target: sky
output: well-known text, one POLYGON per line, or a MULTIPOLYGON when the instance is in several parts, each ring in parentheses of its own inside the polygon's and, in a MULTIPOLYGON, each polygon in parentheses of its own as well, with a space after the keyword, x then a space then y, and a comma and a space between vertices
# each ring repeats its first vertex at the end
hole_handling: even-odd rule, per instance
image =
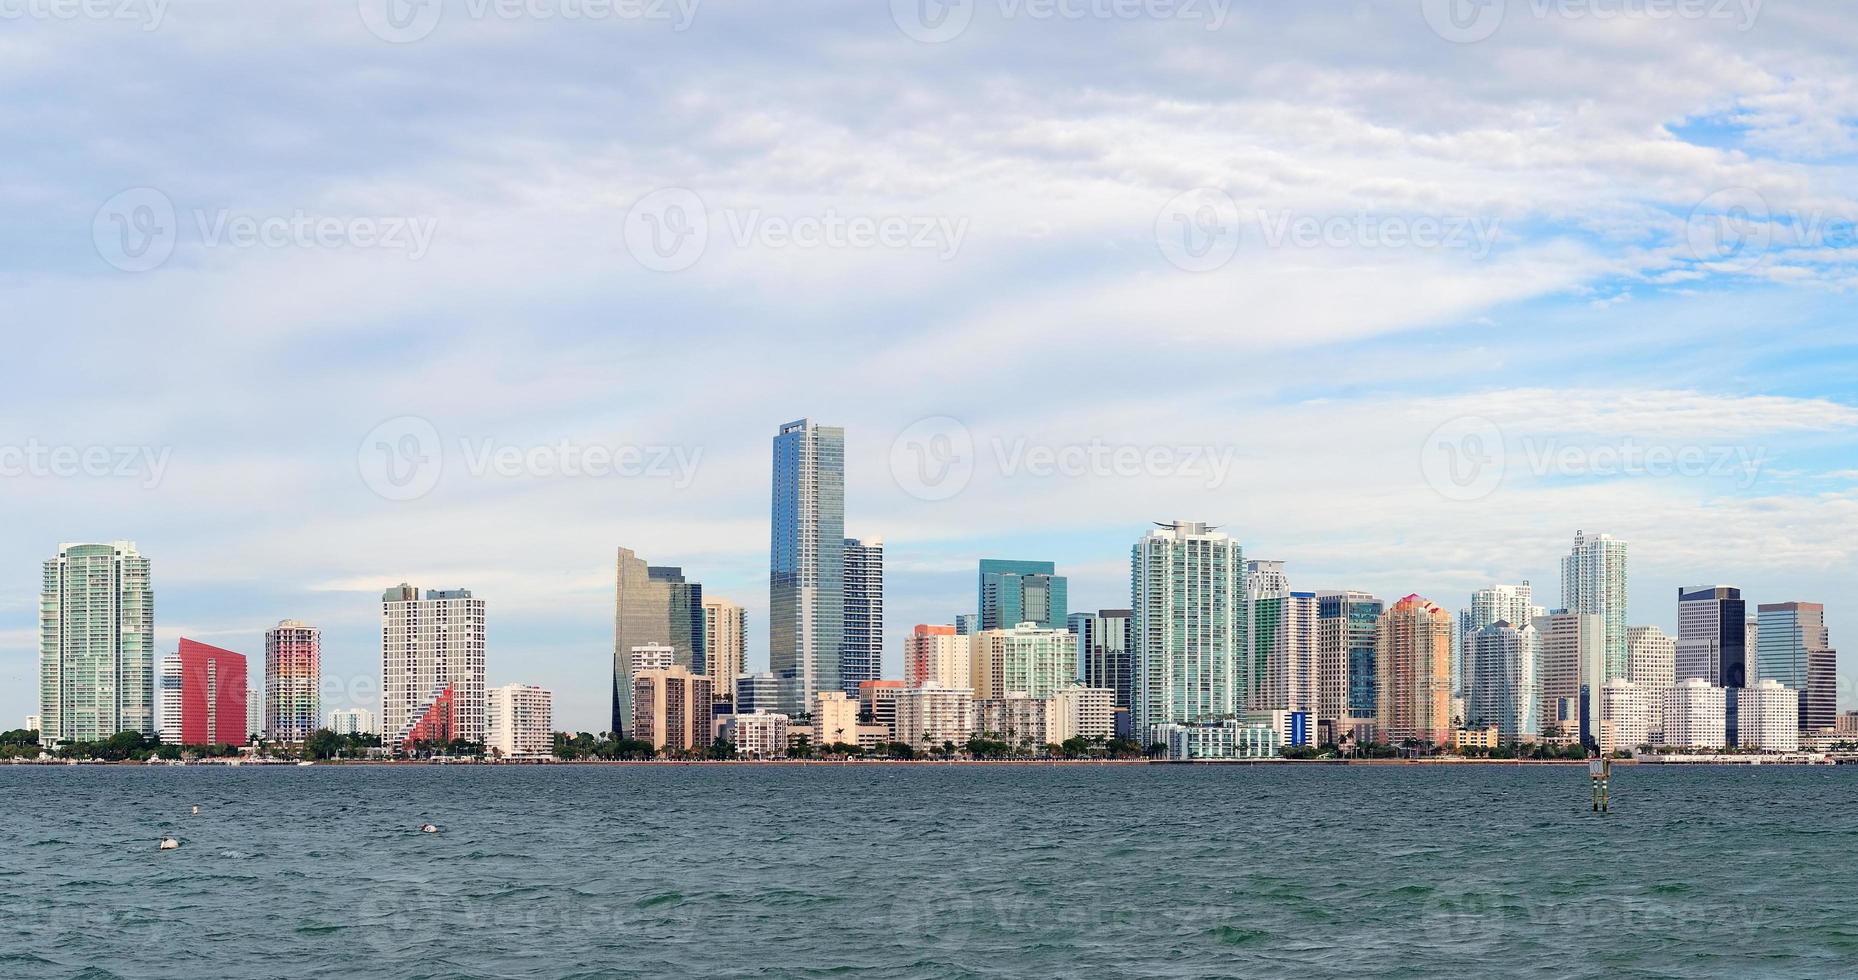
POLYGON ((898 676, 903 634, 974 609, 978 558, 1052 559, 1069 578, 1073 610, 1128 605, 1128 548, 1158 520, 1219 523, 1255 558, 1285 560, 1293 588, 1418 593, 1456 610, 1477 587, 1526 580, 1557 606, 1560 559, 1581 529, 1630 541, 1630 622, 1675 630, 1679 586, 1732 583, 1754 602, 1823 601, 1841 661, 1841 709, 1858 708, 1853 542, 1858 539, 1858 9, 1736 0, 1396 0, 1299 4, 1205 0, 830 0, 802 5, 680 0, 113 0, 0 2, 0 319, 6 339, 0 407, 0 724, 36 711, 39 569, 62 542, 133 540, 153 562, 159 650, 185 636, 262 658, 263 630, 288 617, 322 627, 327 708, 376 703, 380 590, 467 588, 488 601, 488 681, 550 687, 560 729, 607 728, 615 548, 625 546, 748 608, 750 667, 766 665, 770 441, 781 423, 805 417, 847 429, 847 533, 887 543, 886 675, 898 676))

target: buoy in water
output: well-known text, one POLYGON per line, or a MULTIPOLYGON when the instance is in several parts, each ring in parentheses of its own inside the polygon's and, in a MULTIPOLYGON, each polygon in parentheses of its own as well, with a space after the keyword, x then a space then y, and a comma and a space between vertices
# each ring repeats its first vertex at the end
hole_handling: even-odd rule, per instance
POLYGON ((181 845, 177 839, 170 837, 163 837, 159 843, 159 850, 172 850, 179 849, 181 845))
POLYGON ((435 825, 427 822, 420 827, 420 832, 428 834, 435 834, 439 832, 439 828, 435 825))
POLYGON ((198 805, 192 805, 192 815, 198 815, 200 811, 198 805))

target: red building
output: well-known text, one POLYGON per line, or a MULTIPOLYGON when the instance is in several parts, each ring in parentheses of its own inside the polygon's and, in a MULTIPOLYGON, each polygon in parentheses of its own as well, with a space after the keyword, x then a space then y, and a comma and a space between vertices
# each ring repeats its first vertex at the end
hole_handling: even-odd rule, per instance
POLYGON ((181 668, 181 743, 190 747, 222 744, 243 745, 247 740, 247 662, 243 655, 183 638, 179 642, 178 656, 181 668))

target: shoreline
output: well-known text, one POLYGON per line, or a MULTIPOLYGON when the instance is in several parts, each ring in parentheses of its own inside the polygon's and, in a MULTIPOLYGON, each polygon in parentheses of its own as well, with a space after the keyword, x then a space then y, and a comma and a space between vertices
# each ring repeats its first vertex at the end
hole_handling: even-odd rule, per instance
MULTIPOLYGON (((1567 760, 1434 758, 1430 759, 1206 759, 1186 761, 1135 759, 919 760, 804 760, 800 759, 736 760, 544 760, 481 762, 416 760, 318 760, 310 767, 293 760, 228 762, 215 760, 184 763, 163 763, 53 760, 6 760, 1 766, 165 769, 177 766, 188 768, 308 768, 327 767, 408 768, 661 767, 715 767, 862 768, 889 766, 930 767, 991 767, 995 768, 1216 767, 1303 766, 1322 767, 1536 767, 1540 766, 1587 767, 1588 760, 1567 760)), ((1820 766, 1851 763, 1858 760, 1799 761, 1752 758, 1745 760, 1721 757, 1690 759, 1668 757, 1654 760, 1615 759, 1615 766, 1820 766)))

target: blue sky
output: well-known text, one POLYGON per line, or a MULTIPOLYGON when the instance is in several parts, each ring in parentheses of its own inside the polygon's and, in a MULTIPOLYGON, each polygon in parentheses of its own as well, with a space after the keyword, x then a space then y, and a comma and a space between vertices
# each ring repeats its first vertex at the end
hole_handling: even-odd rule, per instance
MULTIPOLYGON (((1528 579, 1555 604, 1558 559, 1580 528, 1632 541, 1632 622, 1673 627, 1679 585, 1736 583, 1755 601, 1826 601, 1835 645, 1858 633, 1850 542, 1858 540, 1857 73, 1858 15, 1840 5, 1732 5, 1695 17, 1512 0, 1457 40, 1433 1, 1144 7, 971 2, 930 32, 913 3, 673 4, 606 17, 562 0, 387 8, 387 2, 140 2, 109 18, 11 15, 0 40, 6 154, 0 161, 0 307, 8 338, 0 448, 126 451, 130 469, 15 465, 0 481, 10 523, 1 536, 0 721, 35 710, 38 566, 63 541, 134 539, 154 562, 161 649, 185 635, 259 656, 264 628, 287 616, 322 625, 334 706, 373 695, 380 589, 470 587, 490 602, 490 680, 552 687, 562 727, 604 727, 614 547, 629 546, 751 609, 750 664, 766 662, 769 438, 802 415, 848 428, 848 532, 887 540, 889 668, 909 627, 971 609, 977 558, 1051 558, 1070 574, 1074 609, 1126 605, 1128 546, 1156 519, 1223 523, 1255 557, 1287 560, 1293 586, 1423 594, 1455 609, 1480 585, 1528 579), (643 472, 561 476, 563 448, 640 448, 643 472), (403 438, 440 464, 415 500, 380 477, 403 438), (935 435, 964 452, 960 485, 919 483, 914 453, 935 435), (1092 447, 1146 461, 1044 473, 1036 459, 1087 458, 1092 447), (1457 483, 1450 466, 1481 446, 1481 469, 1457 483), (475 460, 515 452, 508 476, 475 460)), ((1846 656, 1841 706, 1858 708, 1858 658, 1846 656)))

